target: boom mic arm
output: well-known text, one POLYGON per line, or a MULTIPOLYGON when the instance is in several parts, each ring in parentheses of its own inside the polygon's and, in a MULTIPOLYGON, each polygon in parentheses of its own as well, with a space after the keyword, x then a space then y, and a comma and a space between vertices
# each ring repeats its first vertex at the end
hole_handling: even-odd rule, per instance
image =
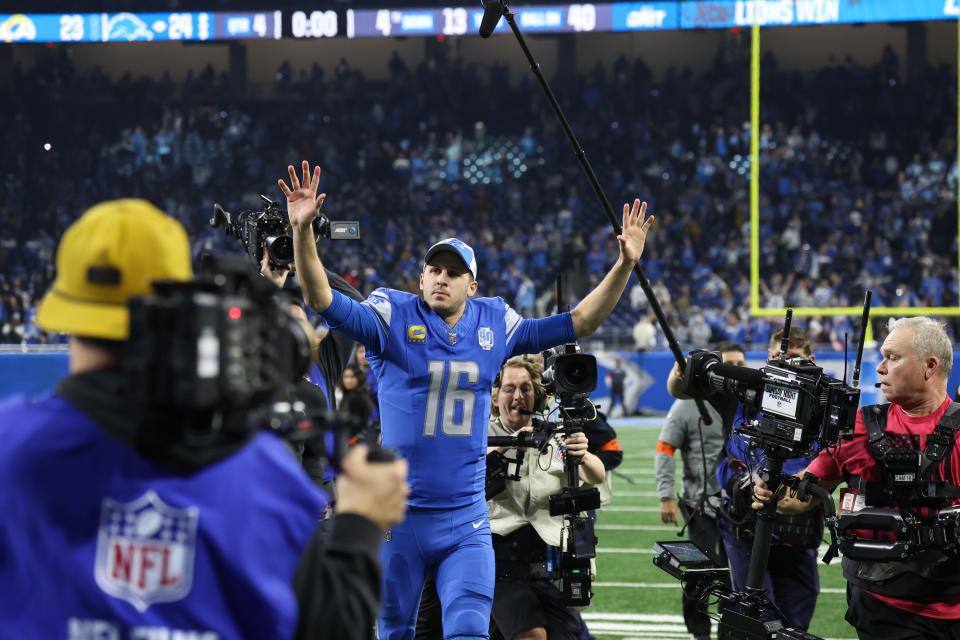
MULTIPOLYGON (((613 209, 581 147, 540 69, 516 23, 515 14, 510 10, 506 0, 488 0, 479 33, 485 39, 494 31, 501 11, 517 39, 529 64, 573 149, 576 156, 616 235, 622 235, 622 230, 613 209)), ((648 300, 681 372, 685 369, 685 358, 673 333, 669 326, 664 312, 644 272, 638 263, 633 268, 643 292, 648 300)), ((712 425, 712 420, 702 399, 694 399, 704 425, 712 425)))
POLYGON ((483 4, 484 8, 484 12, 479 30, 479 34, 481 38, 488 38, 494 31, 501 18, 508 9, 507 0, 486 0, 483 4))
POLYGON ((865 297, 861 320, 861 327, 857 355, 853 372, 852 385, 855 388, 859 388, 860 383, 862 356, 869 320, 869 316, 872 297, 872 290, 866 290, 865 297))

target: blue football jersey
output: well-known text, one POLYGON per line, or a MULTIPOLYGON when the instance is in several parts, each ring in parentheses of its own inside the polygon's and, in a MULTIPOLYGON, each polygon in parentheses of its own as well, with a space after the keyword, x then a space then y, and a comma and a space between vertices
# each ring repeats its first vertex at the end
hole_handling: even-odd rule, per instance
POLYGON ((272 434, 262 433, 234 453, 191 474, 173 473, 136 454, 130 447, 110 437, 70 402, 53 394, 32 402, 19 400, 0 408, 0 541, 0 638, 187 638, 292 638, 297 624, 298 609, 293 582, 300 558, 326 505, 324 496, 308 479, 285 444, 272 434))
POLYGON ((393 448, 410 462, 411 505, 421 507, 461 507, 483 497, 488 424, 492 386, 503 362, 513 355, 532 353, 576 339, 569 312, 543 319, 524 319, 500 298, 468 298, 464 314, 453 329, 418 296, 381 287, 360 304, 334 292, 334 303, 322 314, 333 327, 367 346, 367 358, 378 379, 383 447, 393 448))

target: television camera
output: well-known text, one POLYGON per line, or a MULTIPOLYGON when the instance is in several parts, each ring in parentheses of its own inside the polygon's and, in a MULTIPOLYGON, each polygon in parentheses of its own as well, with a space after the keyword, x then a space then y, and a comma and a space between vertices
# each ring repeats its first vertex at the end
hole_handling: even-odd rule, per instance
MULTIPOLYGON (((781 358, 768 361, 766 366, 756 369, 724 364, 719 353, 707 351, 695 351, 690 354, 684 378, 683 392, 690 396, 703 397, 713 392, 732 394, 751 412, 760 414, 759 420, 749 421, 737 431, 751 438, 751 447, 763 449, 768 458, 778 457, 784 460, 808 454, 815 444, 820 449, 835 447, 841 439, 851 439, 860 396, 859 388, 825 374, 823 369, 807 358, 781 358)), ((792 312, 788 310, 780 353, 787 353, 792 312)))
MULTIPOLYGON (((556 420, 551 422, 534 418, 532 432, 522 432, 514 436, 491 436, 487 444, 494 447, 533 448, 543 452, 554 434, 566 435, 583 431, 584 425, 596 417, 596 409, 589 400, 590 393, 596 389, 598 376, 596 358, 583 352, 577 343, 567 343, 544 353, 544 368, 542 379, 545 392, 557 399, 556 420)), ((566 485, 561 492, 549 497, 549 511, 551 516, 564 516, 564 525, 557 574, 558 587, 567 606, 588 606, 592 597, 591 584, 591 559, 595 558, 596 540, 593 520, 580 513, 601 507, 598 489, 580 487, 579 469, 580 457, 567 455, 564 460, 566 479, 566 485)), ((508 480, 519 480, 519 469, 523 453, 518 450, 516 459, 507 459, 507 464, 516 464, 516 472, 512 474, 507 471, 504 478, 508 480)))
MULTIPOLYGON (((769 360, 765 366, 758 369, 725 365, 717 353, 702 351, 691 352, 684 374, 684 394, 702 398, 714 393, 734 395, 745 408, 744 415, 759 414, 759 418, 745 421, 736 431, 748 437, 750 448, 763 450, 768 466, 760 475, 775 494, 782 488, 792 489, 802 502, 814 495, 823 501, 827 523, 836 545, 836 511, 831 497, 818 483, 818 478, 807 472, 802 479, 783 473, 783 463, 791 458, 814 454, 818 451, 837 447, 842 439, 852 439, 860 395, 859 385, 860 367, 872 292, 868 291, 865 300, 858 351, 852 382, 831 377, 809 359, 781 357, 769 360)), ((713 593, 720 605, 719 639, 730 639, 817 638, 804 632, 784 627, 783 617, 767 596, 763 587, 777 505, 774 499, 758 512, 746 589, 742 592, 731 592, 712 567, 697 564, 698 572, 682 572, 683 558, 663 543, 657 543, 655 564, 680 579, 688 593, 695 593, 703 602, 713 593)), ((787 354, 792 312, 787 310, 779 353, 787 354)))
MULTIPOLYGON (((264 202, 264 208, 256 211, 243 211, 235 217, 228 212, 219 204, 214 204, 214 214, 209 223, 212 228, 223 228, 226 234, 237 237, 258 271, 266 251, 272 266, 286 266, 294 260, 293 241, 286 215, 286 211, 265 195, 259 195, 260 199, 264 202)), ((322 238, 355 240, 360 238, 358 221, 331 221, 321 213, 313 221, 312 228, 317 241, 322 238)))
POLYGON ((293 386, 306 372, 310 362, 310 344, 305 330, 289 315, 289 296, 271 283, 254 275, 245 260, 235 255, 209 256, 193 281, 155 281, 153 295, 130 300, 130 334, 123 362, 133 396, 143 411, 140 430, 150 438, 178 439, 189 446, 201 446, 223 439, 242 439, 258 429, 268 429, 291 441, 315 438, 321 443, 324 431, 334 430, 338 434, 336 451, 324 452, 334 466, 347 441, 360 430, 348 414, 312 409, 292 397, 293 386), (159 415, 165 416, 164 424, 150 424, 159 415), (177 413, 177 421, 169 420, 170 407, 177 413))

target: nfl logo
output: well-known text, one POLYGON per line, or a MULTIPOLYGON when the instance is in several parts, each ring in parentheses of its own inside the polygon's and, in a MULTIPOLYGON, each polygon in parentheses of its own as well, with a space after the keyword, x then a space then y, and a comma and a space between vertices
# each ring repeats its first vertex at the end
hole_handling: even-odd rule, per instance
POLYGON ((450 344, 455 344, 457 341, 457 334, 453 332, 448 332, 448 340, 450 344))
POLYGON ((95 564, 95 580, 102 590, 110 595, 128 601, 142 613, 153 603, 176 601, 186 596, 192 585, 199 513, 196 507, 178 509, 165 504, 152 489, 133 502, 123 503, 105 497, 102 504, 95 564))
POLYGON ((491 350, 494 343, 494 332, 488 327, 481 327, 478 331, 478 338, 479 346, 484 350, 491 350))

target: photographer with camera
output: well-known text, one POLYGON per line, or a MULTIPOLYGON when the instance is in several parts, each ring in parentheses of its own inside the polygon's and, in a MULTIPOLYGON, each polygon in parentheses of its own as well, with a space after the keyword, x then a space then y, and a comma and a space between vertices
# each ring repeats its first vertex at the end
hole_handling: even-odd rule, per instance
MULTIPOLYGON (((315 329, 308 319, 300 287, 289 280, 291 269, 290 263, 276 264, 272 260, 265 244, 260 264, 260 274, 290 295, 289 306, 290 314, 306 332, 310 343, 310 364, 306 376, 297 382, 293 397, 305 404, 308 409, 315 412, 338 409, 336 395, 339 382, 349 362, 356 343, 339 331, 329 331, 319 340, 315 329)), ((306 471, 316 484, 325 489, 332 502, 337 498, 332 470, 325 464, 324 447, 333 444, 328 436, 326 444, 317 439, 309 439, 293 443, 294 450, 306 471)), ((327 269, 326 275, 333 289, 360 302, 364 297, 341 276, 327 269)))
MULTIPOLYGON (((741 591, 747 586, 756 520, 749 506, 757 474, 766 467, 767 459, 762 450, 750 448, 749 438, 730 429, 754 417, 754 412, 741 405, 737 409, 730 425, 724 422, 725 445, 716 468, 716 475, 722 494, 722 506, 717 515, 717 529, 724 545, 734 590, 741 591)), ((773 525, 773 534, 764 585, 771 600, 782 612, 788 627, 806 630, 813 616, 819 589, 816 550, 822 541, 824 522, 822 508, 813 512, 797 516, 779 515, 773 525)), ((813 361, 811 337, 803 328, 794 327, 790 330, 786 358, 807 358, 813 361)), ((768 359, 779 358, 783 333, 782 327, 772 334, 768 347, 768 359)), ((784 473, 792 474, 807 466, 809 459, 801 457, 786 460, 783 465, 784 473)), ((674 395, 682 383, 682 377, 676 374, 668 385, 674 395)), ((725 402, 736 401, 731 395, 725 402)))
POLYGON ((367 346, 367 357, 378 378, 383 447, 392 447, 411 460, 411 511, 403 525, 392 529, 383 551, 386 596, 379 624, 381 640, 396 640, 413 636, 417 617, 417 603, 426 575, 433 574, 443 606, 443 628, 448 637, 487 638, 494 585, 493 557, 483 485, 490 389, 502 362, 513 355, 538 351, 593 333, 615 306, 642 252, 653 217, 646 217, 646 203, 624 204, 622 234, 617 236, 620 257, 599 285, 570 312, 539 319, 523 319, 500 298, 476 298, 478 269, 473 249, 455 237, 436 242, 425 254, 418 295, 380 287, 361 304, 330 290, 310 229, 326 194, 317 195, 321 170, 302 161, 302 182, 293 166, 287 167, 291 185, 278 181, 287 199, 287 209, 294 236, 294 256, 307 303, 330 323, 367 346))
MULTIPOLYGON (((655 459, 655 470, 662 522, 678 524, 678 505, 682 511, 689 538, 707 552, 719 566, 727 566, 726 554, 717 530, 717 511, 720 501, 720 488, 715 477, 715 469, 725 441, 721 427, 722 418, 714 407, 707 402, 707 407, 714 422, 714 427, 704 428, 698 408, 692 399, 674 401, 668 413, 657 444, 655 459), (683 463, 682 493, 678 502, 675 486, 675 451, 681 452, 683 463)), ((710 634, 710 620, 706 613, 697 610, 697 601, 684 591, 682 597, 683 616, 688 631, 698 640, 708 639, 710 634)), ((746 366, 744 347, 737 343, 725 341, 716 344, 725 365, 746 366)))
MULTIPOLYGON (((876 368, 881 392, 890 404, 867 406, 857 411, 853 439, 823 452, 805 469, 817 477, 819 485, 830 492, 842 482, 849 486, 839 496, 838 523, 848 604, 846 619, 855 627, 861 640, 880 638, 892 640, 923 640, 960 639, 960 571, 957 504, 960 500, 960 447, 956 446, 960 414, 946 391, 953 360, 952 344, 942 325, 929 317, 890 319, 889 332, 880 349, 883 358, 876 368)), ((802 502, 787 492, 778 501, 779 511, 796 514, 816 507, 817 498, 802 502)), ((773 496, 765 481, 756 482, 753 509, 761 509, 773 496)))
MULTIPOLYGON (((69 333, 69 375, 49 394, 34 400, 16 400, 0 408, 0 514, 0 614, 4 637, 51 638, 195 636, 209 638, 367 638, 379 604, 379 569, 376 558, 381 529, 400 521, 405 514, 406 463, 369 464, 361 447, 344 456, 340 501, 328 543, 317 537, 318 519, 325 507, 324 494, 311 484, 285 445, 271 432, 232 423, 185 421, 187 414, 177 406, 140 403, 127 366, 136 339, 129 304, 150 295, 156 281, 186 282, 192 276, 189 242, 181 224, 144 200, 124 199, 94 205, 66 230, 57 252, 57 278, 41 304, 37 320, 44 330, 69 333)), ((192 346, 210 354, 210 335, 192 346)), ((211 373, 215 362, 203 359, 201 373, 211 373)))
MULTIPOLYGON (((548 497, 559 493, 566 484, 564 455, 576 456, 582 459, 579 471, 581 481, 589 485, 602 486, 606 473, 604 462, 588 447, 588 432, 593 432, 595 439, 608 439, 612 430, 604 423, 593 421, 584 424, 584 430, 567 435, 551 434, 543 450, 497 447, 488 449, 488 503, 496 567, 496 580, 492 616, 504 639, 579 638, 580 624, 576 610, 564 605, 562 595, 552 581, 557 577, 552 570, 564 527, 563 516, 550 516, 548 497), (516 480, 506 475, 515 470, 516 480)), ((536 405, 546 403, 541 380, 542 366, 516 355, 506 362, 494 384, 489 436, 510 436, 548 429, 549 425, 533 417, 536 405)))

